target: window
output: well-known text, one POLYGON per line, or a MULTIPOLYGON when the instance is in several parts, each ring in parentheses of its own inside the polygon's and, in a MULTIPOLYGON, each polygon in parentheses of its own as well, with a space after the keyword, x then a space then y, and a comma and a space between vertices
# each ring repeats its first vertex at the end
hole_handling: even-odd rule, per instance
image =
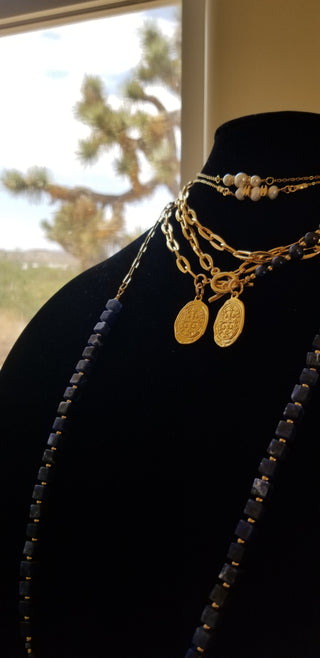
MULTIPOLYGON (((12 176, 11 183, 17 193, 9 194, 8 185, 0 190, 0 285, 1 363, 23 327, 43 302, 65 282, 79 271, 79 255, 66 247, 51 230, 57 213, 61 209, 60 224, 68 221, 72 193, 79 187, 83 192, 76 211, 86 217, 96 211, 96 224, 105 213, 111 212, 110 207, 97 204, 85 192, 89 189, 102 194, 117 193, 121 196, 128 186, 128 177, 119 175, 129 167, 116 143, 107 151, 100 150, 98 158, 85 168, 75 156, 81 139, 83 148, 89 148, 90 121, 82 122, 79 104, 84 103, 84 81, 96 76, 107 90, 107 99, 112 111, 120 107, 118 87, 138 64, 141 57, 138 30, 148 17, 155 20, 167 37, 173 33, 178 3, 138 3, 140 9, 128 15, 123 10, 129 3, 108 3, 113 10, 112 15, 98 19, 83 20, 66 25, 60 23, 67 18, 48 13, 35 17, 29 2, 30 16, 0 16, 0 33, 5 34, 0 41, 1 58, 8 65, 0 71, 2 91, 1 154, 0 171, 12 176), (26 25, 34 27, 37 18, 37 30, 25 31, 26 25), (12 36, 13 27, 25 30, 12 36), (112 164, 117 160, 118 175, 112 164), (41 28, 47 20, 51 27, 41 28), (78 109, 77 117, 73 114, 76 105, 78 109), (31 195, 38 203, 30 203, 31 195), (115 12, 117 4, 121 11, 115 12)), ((158 186, 150 197, 120 208, 121 222, 124 214, 124 230, 130 239, 154 223, 161 209, 172 196, 169 185, 158 186)), ((171 114, 179 112, 180 103, 175 95, 158 87, 156 92, 171 114)), ((139 156, 142 182, 148 178, 150 165, 142 152, 139 156)), ((179 131, 174 127, 174 140, 179 151, 179 131)), ((95 5, 95 11, 100 12, 102 3, 81 3, 81 5, 95 5)), ((133 125, 130 136, 134 139, 138 127, 133 125)), ((80 3, 69 3, 71 13, 80 3)), ((151 115, 156 116, 156 109, 149 104, 151 115)), ((114 240, 113 249, 121 245, 121 241, 114 240)), ((88 93, 98 92, 94 85, 88 93)), ((87 109, 82 107, 82 119, 87 109)), ((98 260, 109 254, 105 251, 98 260)), ((140 100, 141 117, 143 104, 140 100)))

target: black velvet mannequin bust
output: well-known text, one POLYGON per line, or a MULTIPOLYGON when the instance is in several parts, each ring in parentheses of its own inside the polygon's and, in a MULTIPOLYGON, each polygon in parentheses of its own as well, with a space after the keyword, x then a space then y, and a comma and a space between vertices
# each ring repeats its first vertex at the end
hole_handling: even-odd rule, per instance
MULTIPOLYGON (((195 297, 192 278, 177 271, 174 257, 166 248, 163 234, 158 228, 124 296, 120 320, 110 335, 76 409, 58 463, 57 476, 51 492, 40 549, 40 573, 35 595, 37 631, 34 642, 39 658, 184 658, 208 595, 217 578, 259 464, 301 370, 320 321, 318 298, 320 257, 291 264, 259 280, 242 294, 246 309, 245 329, 235 345, 219 349, 211 337, 216 304, 210 304, 210 324, 205 335, 195 345, 180 345, 174 340, 173 323, 180 308, 195 297)), ((50 300, 32 320, 9 355, 0 375, 2 491, 1 642, 5 658, 22 658, 25 652, 17 633, 18 571, 33 486, 58 402, 107 299, 114 296, 142 241, 141 237, 118 254, 74 279, 50 300)), ((250 550, 244 573, 223 616, 211 656, 218 658, 320 658, 318 542, 318 471, 319 395, 316 391, 250 550)), ((263 176, 305 176, 320 173, 320 114, 281 112, 248 116, 226 123, 217 130, 213 149, 202 171, 211 175, 242 172, 263 176)), ((211 188, 197 183, 190 192, 190 201, 201 221, 238 249, 265 249, 292 242, 319 225, 320 215, 320 186, 289 195, 282 194, 274 201, 263 199, 256 203, 223 197, 211 188)), ((228 263, 224 253, 214 255, 221 270, 228 263)), ((181 252, 190 254, 181 239, 181 252)))

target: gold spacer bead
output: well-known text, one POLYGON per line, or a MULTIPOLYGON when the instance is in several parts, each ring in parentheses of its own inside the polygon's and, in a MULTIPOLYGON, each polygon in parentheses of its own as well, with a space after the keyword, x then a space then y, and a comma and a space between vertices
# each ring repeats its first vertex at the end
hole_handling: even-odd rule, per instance
POLYGON ((243 193, 245 197, 248 196, 250 196, 250 193, 252 188, 250 184, 246 184, 243 188, 243 193))
POLYGON ((263 197, 267 196, 268 192, 268 186, 266 183, 265 185, 261 185, 260 187, 261 191, 261 197, 263 197))

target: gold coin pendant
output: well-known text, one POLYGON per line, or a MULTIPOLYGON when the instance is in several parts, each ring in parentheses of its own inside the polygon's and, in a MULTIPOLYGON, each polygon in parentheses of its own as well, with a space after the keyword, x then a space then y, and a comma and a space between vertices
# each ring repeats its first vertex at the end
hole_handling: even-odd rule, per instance
POLYGON ((174 332, 177 342, 184 344, 190 344, 197 341, 205 332, 208 323, 209 315, 208 307, 201 300, 195 299, 184 306, 180 311, 174 323, 174 332))
POLYGON ((245 308, 243 302, 236 297, 232 297, 227 300, 218 312, 214 325, 214 339, 217 345, 221 347, 227 347, 233 344, 241 334, 244 325, 245 313, 245 308))

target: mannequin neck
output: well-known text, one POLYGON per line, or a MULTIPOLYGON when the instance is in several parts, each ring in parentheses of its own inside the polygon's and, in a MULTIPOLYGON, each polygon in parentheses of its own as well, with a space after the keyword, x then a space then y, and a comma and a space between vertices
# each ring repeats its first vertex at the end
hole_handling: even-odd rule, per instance
MULTIPOLYGON (((263 178, 270 177, 298 177, 320 174, 319 154, 320 150, 320 114, 300 112, 277 112, 243 117, 223 124, 216 132, 213 148, 201 172, 211 176, 244 172, 251 176, 256 174, 263 178)), ((206 185, 198 183, 190 190, 190 204, 197 212, 201 222, 219 234, 228 242, 239 249, 257 249, 266 250, 281 244, 288 244, 297 240, 308 231, 318 228, 320 213, 320 185, 290 194, 282 193, 273 201, 265 197, 256 202, 246 199, 239 201, 232 197, 226 197, 206 185)))
POLYGON ((203 168, 203 172, 211 175, 219 173, 226 173, 231 169, 231 173, 246 171, 250 174, 258 173, 261 177, 274 176, 278 177, 301 176, 319 173, 320 127, 320 114, 301 112, 276 112, 246 116, 227 122, 218 128, 215 135, 214 145, 207 161, 203 168))

